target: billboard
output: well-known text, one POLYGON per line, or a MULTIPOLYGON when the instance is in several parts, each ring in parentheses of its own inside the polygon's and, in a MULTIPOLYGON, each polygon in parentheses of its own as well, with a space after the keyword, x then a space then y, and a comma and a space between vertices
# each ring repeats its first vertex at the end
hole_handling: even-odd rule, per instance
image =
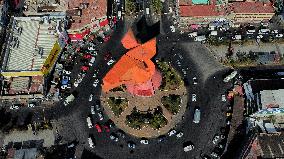
POLYGON ((53 47, 48 56, 41 69, 41 72, 45 75, 49 73, 52 69, 61 51, 61 48, 58 42, 56 42, 53 47))

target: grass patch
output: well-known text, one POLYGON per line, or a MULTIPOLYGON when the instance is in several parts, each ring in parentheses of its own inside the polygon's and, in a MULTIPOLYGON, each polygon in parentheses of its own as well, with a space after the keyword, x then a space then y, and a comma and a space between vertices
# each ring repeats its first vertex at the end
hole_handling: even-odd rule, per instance
POLYGON ((144 125, 148 125, 155 129, 158 129, 166 125, 167 123, 167 119, 163 116, 162 111, 158 110, 158 109, 153 112, 155 113, 149 113, 151 112, 146 113, 142 113, 135 109, 134 109, 131 114, 126 117, 126 124, 130 127, 136 129, 141 129, 144 125))
POLYGON ((128 105, 128 100, 126 99, 121 98, 109 97, 109 100, 108 98, 107 102, 111 108, 112 110, 115 115, 116 116, 118 117, 125 109, 128 105))
POLYGON ((162 81, 161 85, 159 89, 162 90, 174 90, 179 88, 183 83, 181 76, 175 71, 175 69, 166 62, 162 61, 158 61, 157 63, 158 67, 161 72, 163 77, 162 76, 162 81))
POLYGON ((161 101, 165 108, 171 112, 173 114, 179 113, 177 112, 180 110, 181 98, 179 95, 171 94, 169 96, 165 96, 161 98, 161 101))

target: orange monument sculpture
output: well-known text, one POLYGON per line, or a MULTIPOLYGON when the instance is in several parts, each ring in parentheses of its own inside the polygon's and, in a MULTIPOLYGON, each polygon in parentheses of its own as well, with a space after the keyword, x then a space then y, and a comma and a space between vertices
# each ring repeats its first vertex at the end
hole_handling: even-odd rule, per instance
POLYGON ((127 91, 133 95, 144 96, 150 96, 154 95, 156 89, 158 89, 162 81, 162 77, 160 73, 156 68, 155 64, 150 60, 156 53, 156 38, 151 39, 143 44, 141 44, 136 40, 134 35, 131 29, 130 29, 121 41, 123 45, 129 51, 125 54, 121 58, 106 75, 103 79, 103 83, 102 90, 107 93, 110 90, 123 84, 127 87, 127 91))

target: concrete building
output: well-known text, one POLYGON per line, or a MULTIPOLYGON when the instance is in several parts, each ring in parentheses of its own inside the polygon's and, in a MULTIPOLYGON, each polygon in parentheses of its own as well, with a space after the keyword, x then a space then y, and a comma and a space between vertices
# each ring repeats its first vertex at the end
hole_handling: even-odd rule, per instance
POLYGON ((68 38, 63 21, 65 20, 64 16, 44 16, 40 17, 13 17, 10 24, 11 29, 9 33, 7 33, 6 42, 1 53, 4 55, 1 71, 2 84, 1 85, 1 99, 16 99, 39 98, 43 97, 45 90, 45 85, 50 73, 53 69, 55 63, 60 55, 62 49, 66 44, 65 42, 68 38))
POLYGON ((258 1, 240 1, 212 0, 208 1, 194 0, 180 0, 178 5, 179 9, 180 23, 185 24, 189 26, 193 24, 206 25, 211 22, 220 19, 226 19, 234 24, 235 23, 258 23, 262 21, 267 21, 271 19, 274 14, 274 10, 272 2, 266 1, 262 2, 258 1))
POLYGON ((246 93, 246 104, 247 110, 251 110, 248 121, 249 123, 249 127, 254 127, 256 126, 260 128, 263 133, 276 133, 284 129, 284 101, 282 97, 284 93, 283 84, 282 85, 283 80, 256 79, 258 80, 251 80, 244 84, 244 89, 246 93), (266 88, 270 86, 270 89, 266 88), (280 88, 278 89, 274 87, 280 88))
POLYGON ((284 158, 284 143, 283 141, 284 135, 283 133, 271 134, 259 133, 255 138, 254 137, 244 153, 243 154, 242 158, 246 159, 259 158, 267 159, 278 158, 284 158))

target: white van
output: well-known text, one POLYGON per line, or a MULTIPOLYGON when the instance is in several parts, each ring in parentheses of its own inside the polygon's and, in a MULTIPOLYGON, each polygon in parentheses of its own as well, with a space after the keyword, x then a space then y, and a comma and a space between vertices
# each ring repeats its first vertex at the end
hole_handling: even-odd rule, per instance
POLYGON ((200 117, 201 113, 199 109, 197 108, 195 108, 194 117, 193 122, 195 123, 199 123, 200 121, 200 117))
POLYGON ((90 137, 89 136, 88 141, 90 148, 94 148, 95 146, 93 139, 90 137))
POLYGON ((146 8, 146 14, 149 15, 150 13, 150 12, 149 8, 146 8))
POLYGON ((117 19, 121 19, 122 13, 121 11, 118 11, 117 17, 119 18, 117 19))
POLYGON ((92 57, 89 63, 89 66, 93 66, 93 64, 95 61, 95 57, 92 57))
POLYGON ((91 123, 91 118, 89 117, 87 117, 87 123, 89 128, 93 128, 92 121, 91 123))

